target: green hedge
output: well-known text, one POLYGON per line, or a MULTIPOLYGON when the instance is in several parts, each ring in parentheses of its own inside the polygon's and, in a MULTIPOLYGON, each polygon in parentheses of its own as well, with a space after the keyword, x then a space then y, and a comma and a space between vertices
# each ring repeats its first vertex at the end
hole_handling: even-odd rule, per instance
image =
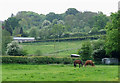
POLYGON ((12 63, 25 64, 72 64, 73 62, 76 58, 73 58, 69 57, 71 58, 66 58, 52 57, 45 57, 37 56, 39 57, 34 57, 20 56, 5 56, 1 57, 2 59, 2 63, 11 64, 12 63))
POLYGON ((69 37, 64 38, 54 39, 55 38, 51 39, 42 40, 38 40, 31 42, 22 42, 25 43, 31 43, 44 42, 48 42, 61 41, 70 41, 77 40, 81 40, 92 39, 90 40, 95 39, 103 38, 102 39, 104 38, 104 40, 106 36, 104 35, 93 35, 89 36, 85 36, 75 37, 71 37, 67 38, 69 37))

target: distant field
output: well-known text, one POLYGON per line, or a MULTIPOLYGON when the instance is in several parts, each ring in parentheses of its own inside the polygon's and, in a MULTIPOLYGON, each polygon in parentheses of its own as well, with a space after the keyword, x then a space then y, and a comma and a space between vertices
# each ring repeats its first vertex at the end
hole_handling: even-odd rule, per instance
POLYGON ((27 52, 30 56, 31 54, 34 55, 36 50, 40 50, 42 53, 42 54, 47 56, 48 55, 57 56, 66 57, 71 55, 69 54, 76 53, 77 53, 78 49, 80 48, 82 43, 86 41, 87 40, 82 40, 84 41, 71 41, 57 42, 46 42, 32 43, 26 43, 20 44, 23 46, 24 50, 27 50, 27 52))
POLYGON ((117 81, 118 79, 118 66, 112 65, 113 66, 107 65, 97 65, 94 67, 93 67, 87 66, 89 67, 74 68, 73 65, 65 65, 61 64, 57 65, 58 64, 48 65, 30 65, 14 64, 3 64, 2 67, 2 80, 5 81, 117 81))

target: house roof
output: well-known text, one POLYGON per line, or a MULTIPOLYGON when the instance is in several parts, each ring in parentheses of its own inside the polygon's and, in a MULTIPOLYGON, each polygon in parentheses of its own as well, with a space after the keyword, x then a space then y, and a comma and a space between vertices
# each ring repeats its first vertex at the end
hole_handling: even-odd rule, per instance
POLYGON ((13 37, 14 40, 20 39, 24 40, 25 39, 29 39, 34 40, 36 38, 32 37, 13 37))
POLYGON ((81 56, 76 54, 71 54, 71 56, 79 56, 77 57, 81 56))

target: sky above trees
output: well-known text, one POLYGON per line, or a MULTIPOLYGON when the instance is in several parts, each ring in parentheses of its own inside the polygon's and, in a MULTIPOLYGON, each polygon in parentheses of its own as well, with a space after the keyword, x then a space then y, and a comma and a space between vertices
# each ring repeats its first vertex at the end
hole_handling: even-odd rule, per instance
POLYGON ((0 20, 4 21, 5 20, 9 17, 10 17, 12 13, 15 14, 19 11, 31 11, 41 14, 48 14, 50 12, 54 12, 60 14, 58 13, 63 13, 69 8, 75 8, 79 11, 90 11, 95 12, 102 11, 104 14, 109 15, 112 13, 110 12, 117 12, 118 8, 118 1, 120 0, 1 0, 0 11, 1 11, 0 16, 0 20))

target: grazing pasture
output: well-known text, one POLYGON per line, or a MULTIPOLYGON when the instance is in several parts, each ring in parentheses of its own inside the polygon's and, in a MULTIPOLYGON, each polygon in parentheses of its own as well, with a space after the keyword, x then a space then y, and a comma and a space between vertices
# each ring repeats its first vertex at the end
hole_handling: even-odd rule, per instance
POLYGON ((56 64, 40 65, 31 65, 15 64, 3 64, 2 67, 2 80, 5 81, 117 81, 118 79, 118 66, 116 65, 97 65, 94 67, 89 66, 85 67, 80 67, 80 68, 78 67, 74 68, 73 64, 68 65, 58 64, 60 65, 56 64))
POLYGON ((20 44, 24 47, 22 48, 27 51, 28 55, 34 55, 36 50, 40 50, 42 54, 42 55, 47 56, 54 56, 67 57, 71 55, 69 54, 77 53, 78 49, 80 48, 82 43, 88 40, 83 40, 81 41, 70 41, 56 42, 45 42, 31 43, 24 43, 20 44))

